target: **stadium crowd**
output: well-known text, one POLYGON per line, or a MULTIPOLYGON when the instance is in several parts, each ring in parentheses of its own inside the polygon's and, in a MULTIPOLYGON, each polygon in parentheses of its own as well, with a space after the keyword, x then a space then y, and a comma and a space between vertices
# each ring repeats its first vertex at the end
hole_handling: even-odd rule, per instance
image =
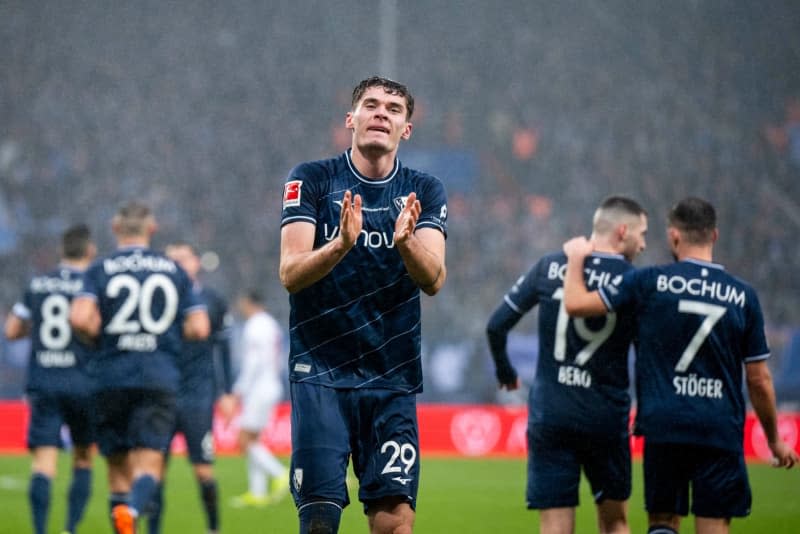
MULTIPOLYGON (((508 287, 541 255, 559 247, 566 236, 589 232, 589 214, 600 199, 613 191, 637 197, 652 215, 649 248, 640 262, 666 261, 663 216, 670 204, 686 194, 700 194, 715 201, 723 230, 717 258, 758 288, 776 347, 783 343, 780 332, 800 324, 799 279, 785 274, 800 265, 800 251, 793 239, 800 225, 800 113, 797 57, 789 53, 798 16, 788 1, 752 8, 716 2, 617 3, 601 8, 570 1, 551 4, 517 1, 496 5, 468 0, 455 14, 448 4, 399 7, 398 78, 409 84, 419 101, 413 139, 402 149, 448 160, 457 151, 475 156, 462 174, 449 183, 448 285, 438 298, 424 303, 427 348, 460 342, 461 353, 487 369, 482 391, 494 389, 482 333, 487 317, 508 287), (418 36, 436 35, 436 46, 418 36)), ((230 3, 201 2, 188 9, 153 1, 116 5, 6 2, 0 22, 0 153, 0 317, 14 303, 27 276, 49 268, 57 256, 57 237, 67 224, 84 220, 95 229, 101 248, 110 249, 112 236, 100 232, 121 201, 135 196, 155 207, 164 240, 185 239, 217 253, 222 264, 205 279, 226 294, 256 284, 265 289, 272 312, 286 325, 288 302, 277 278, 280 196, 285 173, 299 161, 330 156, 349 144, 343 120, 353 82, 377 70, 377 7, 363 8, 356 2, 267 3, 247 0, 230 3), (342 17, 366 32, 341 31, 342 17)), ((4 364, 20 371, 1 374, 0 395, 13 393, 21 369, 4 350, 4 364)))

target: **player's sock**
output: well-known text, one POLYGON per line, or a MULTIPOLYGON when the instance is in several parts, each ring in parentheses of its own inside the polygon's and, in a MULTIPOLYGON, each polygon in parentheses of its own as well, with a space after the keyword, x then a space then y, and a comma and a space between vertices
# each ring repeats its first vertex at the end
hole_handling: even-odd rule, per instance
POLYGON ((298 511, 300 526, 300 534, 337 534, 342 511, 340 506, 332 502, 324 501, 326 502, 314 502, 301 506, 298 511))
POLYGON ((91 469, 85 468, 74 468, 73 475, 68 496, 68 510, 65 531, 70 532, 74 532, 76 527, 83 515, 91 493, 91 483, 92 473, 91 469))
POLYGON ((51 479, 40 473, 34 473, 31 477, 29 488, 29 499, 32 513, 35 532, 37 534, 45 534, 46 531, 47 519, 49 509, 51 486, 51 479))
POLYGON ((648 534, 678 534, 677 531, 668 526, 660 525, 652 526, 648 529, 648 534))
POLYGON ((122 504, 128 504, 130 497, 128 493, 124 493, 112 492, 109 497, 109 513, 113 510, 115 506, 122 504))
POLYGON ((273 477, 277 477, 283 475, 286 469, 271 453, 271 452, 259 443, 253 443, 248 448, 248 456, 261 467, 262 470, 273 477))
POLYGON ((150 475, 146 474, 140 476, 134 480, 131 491, 130 501, 130 505, 136 514, 139 514, 147 509, 148 505, 151 501, 158 484, 155 478, 150 475))
POLYGON ((208 529, 214 531, 219 530, 218 496, 217 483, 215 479, 210 479, 199 482, 200 491, 201 498, 204 508, 206 514, 208 529))
POLYGON ((265 472, 261 465, 256 462, 250 454, 248 454, 247 464, 248 484, 248 490, 250 494, 256 497, 262 497, 266 495, 266 479, 265 472))
POLYGON ((160 534, 160 529, 161 519, 163 508, 163 483, 158 483, 153 493, 151 500, 146 509, 146 514, 148 517, 148 534, 160 534))

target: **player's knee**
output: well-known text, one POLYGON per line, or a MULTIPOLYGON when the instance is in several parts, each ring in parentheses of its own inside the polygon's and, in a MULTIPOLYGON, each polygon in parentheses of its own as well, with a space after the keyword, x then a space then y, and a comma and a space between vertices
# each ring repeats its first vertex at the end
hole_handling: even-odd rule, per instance
POLYGON ((312 502, 301 507, 298 511, 300 522, 300 534, 337 534, 342 511, 340 506, 332 502, 312 502))

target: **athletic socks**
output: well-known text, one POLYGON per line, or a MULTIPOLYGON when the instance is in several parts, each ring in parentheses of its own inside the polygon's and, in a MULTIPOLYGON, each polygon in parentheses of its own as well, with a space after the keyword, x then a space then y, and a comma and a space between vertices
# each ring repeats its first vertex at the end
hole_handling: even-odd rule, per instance
POLYGON ((146 511, 158 486, 156 479, 150 475, 142 475, 135 479, 133 483, 130 495, 130 505, 137 515, 142 513, 140 512, 146 511))
POLYGON ((163 483, 159 483, 153 492, 152 497, 146 509, 146 514, 148 517, 148 534, 160 534, 160 527, 161 517, 164 505, 163 496, 163 483))
POLYGON ((264 446, 259 443, 253 443, 248 448, 248 457, 267 474, 272 477, 277 477, 283 475, 286 469, 264 446))
POLYGON ((326 501, 324 502, 314 502, 301 506, 298 511, 300 526, 300 534, 337 534, 342 511, 340 506, 335 503, 326 501))
POLYGON ((91 469, 85 468, 74 468, 73 474, 68 496, 68 504, 67 517, 65 527, 65 531, 70 532, 74 532, 76 526, 82 518, 91 493, 91 477, 92 473, 91 469))
POLYGON ((45 534, 46 530, 50 499, 51 483, 50 478, 40 473, 34 473, 31 477, 28 494, 33 520, 35 534, 45 534))
POLYGON ((264 469, 258 463, 251 454, 248 453, 247 464, 248 486, 248 490, 251 495, 255 497, 264 497, 266 494, 266 477, 264 469))
POLYGON ((217 482, 214 478, 209 480, 201 481, 199 485, 200 489, 200 494, 207 520, 208 530, 215 531, 219 529, 218 496, 217 482))
POLYGON ((648 534, 679 534, 675 530, 668 526, 657 525, 655 526, 651 526, 648 530, 648 534))

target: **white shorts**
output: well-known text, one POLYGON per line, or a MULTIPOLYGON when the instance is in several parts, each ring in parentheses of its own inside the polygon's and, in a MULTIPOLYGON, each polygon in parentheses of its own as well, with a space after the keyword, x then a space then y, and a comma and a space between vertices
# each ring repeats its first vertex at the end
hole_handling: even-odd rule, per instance
POLYGON ((239 421, 240 428, 252 432, 261 432, 266 426, 272 415, 275 404, 281 399, 283 393, 281 384, 278 383, 263 387, 257 387, 242 398, 242 409, 239 421))

